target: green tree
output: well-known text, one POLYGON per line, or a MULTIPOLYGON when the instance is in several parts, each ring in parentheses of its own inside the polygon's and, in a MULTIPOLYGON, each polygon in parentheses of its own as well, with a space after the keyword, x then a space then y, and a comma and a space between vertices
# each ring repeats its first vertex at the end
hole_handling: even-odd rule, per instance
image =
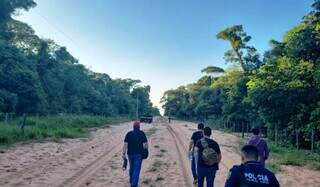
POLYGON ((225 54, 225 57, 226 61, 235 63, 240 65, 244 72, 248 73, 260 67, 261 63, 259 59, 259 55, 254 47, 248 45, 247 43, 251 40, 251 36, 247 35, 247 33, 243 30, 243 26, 241 25, 234 25, 236 26, 229 27, 222 31, 217 34, 217 38, 220 39, 225 40, 230 42, 232 49, 227 51, 225 54))

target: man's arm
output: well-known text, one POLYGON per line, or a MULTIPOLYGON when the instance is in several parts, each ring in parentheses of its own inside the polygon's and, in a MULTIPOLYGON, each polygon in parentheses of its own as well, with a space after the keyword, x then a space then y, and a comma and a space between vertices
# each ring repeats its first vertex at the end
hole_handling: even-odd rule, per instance
POLYGON ((148 149, 148 141, 145 133, 143 132, 142 140, 143 144, 143 148, 146 149, 148 149))
POLYGON ((126 156, 128 148, 128 144, 129 143, 125 142, 123 147, 122 156, 124 158, 126 158, 126 156))
POLYGON ((221 153, 219 154, 218 155, 218 163, 220 163, 222 159, 222 157, 221 153))
POLYGON ((144 149, 148 149, 148 142, 144 142, 146 143, 143 143, 143 147, 144 149))
POLYGON ((272 180, 272 186, 275 187, 280 187, 280 185, 276 177, 273 175, 272 180))
POLYGON ((227 180, 226 179, 225 187, 235 187, 239 186, 239 175, 236 169, 234 168, 232 168, 229 173, 229 176, 227 180))
POLYGON ((219 144, 216 143, 216 149, 218 156, 218 163, 220 163, 222 159, 221 149, 220 148, 219 144))
POLYGON ((189 146, 189 152, 192 152, 194 149, 194 141, 191 139, 189 146))
POLYGON ((269 151, 270 153, 268 146, 267 141, 265 141, 265 147, 264 145, 265 153, 265 159, 266 161, 269 157, 269 151))

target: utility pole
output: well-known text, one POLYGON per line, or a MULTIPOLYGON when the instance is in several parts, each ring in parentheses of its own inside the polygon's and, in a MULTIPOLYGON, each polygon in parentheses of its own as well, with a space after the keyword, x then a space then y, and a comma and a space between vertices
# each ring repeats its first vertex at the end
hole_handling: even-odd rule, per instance
POLYGON ((138 103, 138 92, 137 90, 136 101, 136 115, 137 121, 139 119, 139 115, 138 110, 139 109, 138 106, 139 108, 138 103))

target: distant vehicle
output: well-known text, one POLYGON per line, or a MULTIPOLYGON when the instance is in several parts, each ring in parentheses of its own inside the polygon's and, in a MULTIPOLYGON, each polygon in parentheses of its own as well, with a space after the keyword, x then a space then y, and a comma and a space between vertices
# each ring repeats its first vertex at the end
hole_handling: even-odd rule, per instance
POLYGON ((153 121, 153 116, 149 115, 144 115, 140 117, 140 122, 143 123, 152 123, 153 121))

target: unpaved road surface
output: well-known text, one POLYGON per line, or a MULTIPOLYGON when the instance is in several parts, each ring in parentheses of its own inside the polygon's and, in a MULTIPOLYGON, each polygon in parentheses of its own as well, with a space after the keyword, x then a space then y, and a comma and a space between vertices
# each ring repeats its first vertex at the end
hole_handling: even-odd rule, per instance
MULTIPOLYGON (((125 134, 132 128, 131 123, 120 124, 109 128, 93 131, 91 138, 70 140, 64 140, 58 143, 51 142, 30 144, 16 147, 0 154, 0 186, 9 186, 18 187, 22 186, 39 187, 80 187, 84 186, 111 187, 129 187, 128 180, 128 171, 122 171, 121 150, 125 134)), ((162 118, 156 118, 154 124, 143 124, 142 128, 146 133, 149 139, 150 157, 143 164, 140 180, 140 186, 144 187, 189 187, 193 186, 190 168, 190 164, 187 155, 187 149, 190 137, 195 128, 195 124, 187 122, 177 121, 168 124, 166 120, 162 118)), ((240 163, 239 148, 239 138, 233 135, 214 130, 213 137, 220 145, 223 157, 222 162, 215 181, 215 185, 219 187, 224 185, 228 172, 232 165, 240 163)), ((286 166, 281 168, 281 172, 277 174, 282 186, 295 187, 320 187, 320 172, 313 171, 306 168, 286 166)))

